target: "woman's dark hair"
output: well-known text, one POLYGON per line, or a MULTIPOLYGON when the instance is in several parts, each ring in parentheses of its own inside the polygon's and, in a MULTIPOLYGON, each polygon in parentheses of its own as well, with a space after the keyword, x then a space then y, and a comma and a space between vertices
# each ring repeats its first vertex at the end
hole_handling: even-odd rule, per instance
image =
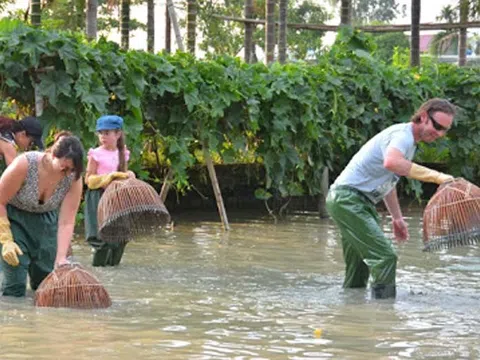
POLYGON ((11 118, 3 116, 0 116, 0 131, 7 131, 15 133, 24 130, 21 124, 17 121, 11 118))
POLYGON ((117 146, 119 158, 119 163, 118 168, 117 170, 121 172, 126 172, 127 168, 126 164, 127 166, 125 151, 125 139, 123 131, 119 130, 116 130, 121 132, 120 136, 117 141, 117 146))
POLYGON ((62 130, 56 133, 55 132, 54 139, 54 143, 58 141, 61 137, 66 136, 73 136, 73 133, 67 130, 62 130))
POLYGON ((59 137, 57 133, 56 140, 54 144, 46 151, 49 152, 57 158, 63 158, 72 160, 74 168, 75 178, 77 180, 79 179, 84 170, 84 163, 83 159, 84 155, 84 150, 82 145, 80 141, 76 136, 68 135, 60 135, 59 137))
POLYGON ((422 104, 412 117, 411 121, 415 123, 420 123, 421 115, 425 112, 430 113, 441 112, 450 115, 454 116, 456 112, 455 106, 446 99, 437 98, 433 98, 422 104))

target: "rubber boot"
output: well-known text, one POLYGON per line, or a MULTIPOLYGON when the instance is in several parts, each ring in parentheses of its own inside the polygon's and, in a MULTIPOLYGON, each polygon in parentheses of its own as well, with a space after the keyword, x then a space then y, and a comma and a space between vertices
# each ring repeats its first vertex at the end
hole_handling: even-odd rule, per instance
POLYGON ((112 251, 105 243, 104 246, 98 247, 100 248, 95 249, 94 256, 93 254, 92 266, 96 267, 99 266, 106 266, 110 265, 109 263, 112 256, 111 255, 112 251))
POLYGON ((372 294, 372 298, 378 299, 395 298, 396 296, 396 287, 395 285, 391 285, 377 284, 378 285, 373 285, 371 290, 372 294))
POLYGON ((111 245, 111 258, 110 256, 108 265, 113 266, 118 266, 123 256, 124 250, 126 246, 126 243, 122 244, 114 245, 111 245))

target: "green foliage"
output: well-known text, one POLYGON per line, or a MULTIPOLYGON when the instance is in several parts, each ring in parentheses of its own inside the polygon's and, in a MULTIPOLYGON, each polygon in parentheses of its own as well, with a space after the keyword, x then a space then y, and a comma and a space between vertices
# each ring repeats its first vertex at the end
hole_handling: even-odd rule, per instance
POLYGON ((15 0, 0 0, 0 12, 1 12, 5 11, 7 6, 15 2, 13 1, 15 0))
MULTIPOLYGON (((243 17, 244 0, 230 0, 223 4, 218 4, 209 0, 200 0, 199 5, 198 26, 202 33, 202 41, 199 45, 201 49, 207 53, 207 57, 211 58, 219 54, 236 56, 243 47, 244 29, 245 24, 216 18, 211 15, 216 14, 235 17, 243 17)), ((304 59, 307 53, 318 55, 322 46, 323 31, 288 30, 287 35, 287 43, 290 44, 288 50, 291 57, 297 59, 304 59)), ((310 0, 304 0, 300 2, 291 0, 288 2, 287 23, 323 23, 332 17, 325 8, 310 0)), ((265 42, 265 32, 263 26, 258 26, 254 32, 254 41, 260 48, 264 48, 265 42)), ((265 19, 265 0, 254 2, 254 18, 265 19)))
POLYGON ((375 55, 380 59, 391 64, 395 51, 401 51, 410 48, 409 40, 405 34, 401 33, 387 33, 383 34, 374 35, 374 38, 377 45, 377 49, 375 55))
MULTIPOLYGON (((124 117, 128 145, 132 152, 132 168, 143 178, 149 176, 142 169, 142 161, 174 168, 176 186, 181 189, 189 186, 188 169, 203 159, 203 149, 208 148, 216 163, 257 162, 263 165, 266 175, 264 188, 257 191, 258 196, 275 193, 285 196, 320 193, 321 175, 325 165, 337 174, 366 140, 393 123, 407 121, 419 105, 427 99, 436 96, 452 99, 460 109, 457 122, 445 141, 424 149, 418 155, 427 158, 438 152, 440 157, 435 160, 447 162, 453 175, 462 175, 470 179, 479 175, 480 115, 478 105, 480 70, 433 64, 417 69, 388 65, 374 56, 376 45, 372 36, 347 28, 342 29, 331 51, 320 58, 315 65, 300 63, 281 65, 246 64, 236 58, 224 56, 201 62, 189 54, 152 54, 140 51, 121 51, 117 44, 102 40, 90 44, 81 35, 56 31, 36 30, 18 23, 0 22, 0 89, 3 99, 15 99, 15 106, 33 109, 35 84, 46 100, 44 113, 40 119, 45 126, 45 133, 50 134, 55 129, 69 129, 81 137, 87 148, 96 144, 95 119, 104 113, 115 113, 124 117)), ((409 189, 414 192, 418 190, 413 183, 409 189)))
POLYGON ((396 0, 356 0, 353 4, 353 18, 356 23, 361 24, 368 24, 374 22, 388 23, 398 17, 405 16, 406 10, 406 5, 399 5, 396 0))

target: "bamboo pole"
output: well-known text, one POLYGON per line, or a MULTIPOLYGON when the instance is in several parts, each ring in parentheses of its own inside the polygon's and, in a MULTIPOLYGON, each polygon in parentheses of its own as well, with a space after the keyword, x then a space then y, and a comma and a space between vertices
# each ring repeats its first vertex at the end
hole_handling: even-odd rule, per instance
POLYGON ((173 0, 167 0, 167 4, 168 12, 171 22, 175 35, 176 39, 177 47, 180 51, 185 52, 181 37, 179 25, 177 19, 175 10, 173 2, 173 0))
MULTIPOLYGON (((457 23, 426 23, 420 24, 420 30, 443 30, 467 28, 480 28, 480 21, 473 21, 475 22, 457 23)), ((355 26, 355 28, 366 32, 399 32, 410 31, 411 27, 411 24, 402 24, 398 25, 379 25, 359 26, 355 26)), ((287 23, 287 27, 295 29, 332 31, 337 31, 340 27, 337 25, 313 24, 287 23)), ((259 19, 250 19, 212 14, 211 16, 215 18, 231 21, 261 25, 265 25, 266 21, 259 19)), ((278 27, 278 22, 275 23, 278 27)))
POLYGON ((164 181, 161 188, 160 197, 163 203, 165 203, 171 184, 171 180, 173 176, 173 170, 170 168, 168 171, 167 175, 165 176, 164 181))
POLYGON ((225 230, 230 230, 229 224, 220 188, 217 178, 214 166, 209 150, 208 145, 204 143, 203 149, 205 161, 206 163, 213 189, 216 200, 217 206, 220 216, 222 222, 225 230))

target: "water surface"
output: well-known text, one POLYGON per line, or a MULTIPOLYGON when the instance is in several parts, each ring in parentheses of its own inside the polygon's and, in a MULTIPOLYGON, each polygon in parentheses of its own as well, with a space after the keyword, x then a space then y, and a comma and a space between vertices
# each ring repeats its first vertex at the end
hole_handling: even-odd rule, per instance
MULTIPOLYGON (((344 267, 339 235, 331 220, 322 220, 314 213, 298 213, 276 223, 270 217, 259 214, 230 214, 231 232, 224 232, 215 214, 200 214, 195 217, 180 216, 173 231, 166 231, 153 238, 139 240, 128 245, 121 265, 116 268, 92 268, 90 249, 79 236, 74 242, 74 256, 99 278, 111 295, 114 305, 107 310, 87 311, 33 308, 33 294, 30 289, 25 299, 0 298, 0 341, 1 359, 325 359, 480 359, 480 326, 479 303, 480 249, 475 246, 424 254, 421 250, 421 209, 410 209, 406 214, 411 236, 410 241, 397 247, 399 253, 397 298, 393 300, 374 300, 367 289, 345 290, 341 288, 344 267), (321 337, 315 334, 315 329, 322 329, 321 337)), ((388 219, 384 217, 385 231, 391 236, 388 219)))

